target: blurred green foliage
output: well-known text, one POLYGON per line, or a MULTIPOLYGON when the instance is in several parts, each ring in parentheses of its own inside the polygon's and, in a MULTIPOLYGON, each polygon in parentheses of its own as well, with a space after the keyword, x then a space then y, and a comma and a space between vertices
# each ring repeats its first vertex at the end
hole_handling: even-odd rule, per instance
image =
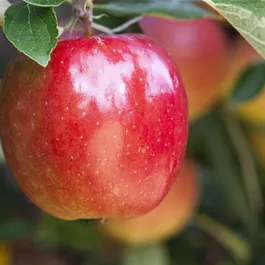
MULTIPOLYGON (((190 124, 190 133, 187 154, 200 166, 201 184, 201 194, 198 211, 185 230, 180 234, 173 238, 161 243, 140 248, 130 247, 103 237, 96 228, 93 221, 79 221, 71 222, 59 220, 43 213, 25 198, 14 181, 1 152, 0 156, 1 164, 0 171, 0 240, 9 245, 15 254, 17 247, 26 245, 33 251, 32 247, 42 249, 48 256, 52 251, 70 262, 61 264, 92 265, 200 265, 265 265, 265 227, 263 197, 265 181, 265 173, 258 164, 247 139, 248 125, 240 121, 233 111, 226 104, 221 101, 218 105, 198 120, 190 124), (247 175, 243 162, 251 157, 257 176, 247 175), (239 153, 233 132, 237 138, 243 137, 246 153, 239 153)), ((237 85, 233 97, 234 101, 243 101, 257 95, 264 84, 264 64, 250 66, 242 76, 237 85), (254 83, 256 88, 251 88, 254 83)), ((94 21, 98 24, 114 28, 131 19, 131 15, 136 14, 141 6, 135 6, 132 2, 122 6, 118 3, 98 4, 95 10, 95 16, 103 12, 108 15, 94 21)), ((191 3, 181 4, 176 2, 170 11, 188 18, 193 18, 210 13, 191 3)), ((10 59, 14 53, 10 43, 1 35, 1 48, 0 55, 1 69, 0 75, 2 78, 7 62, 7 54, 10 59)), ((69 6, 65 5, 57 9, 59 20, 65 22, 69 13, 69 6)), ((136 24, 129 27, 125 32, 141 32, 136 24)), ((160 2, 155 8, 168 8, 165 3, 160 2)), ((148 6, 150 12, 155 10, 148 6)), ((231 33, 231 26, 227 29, 231 33)))

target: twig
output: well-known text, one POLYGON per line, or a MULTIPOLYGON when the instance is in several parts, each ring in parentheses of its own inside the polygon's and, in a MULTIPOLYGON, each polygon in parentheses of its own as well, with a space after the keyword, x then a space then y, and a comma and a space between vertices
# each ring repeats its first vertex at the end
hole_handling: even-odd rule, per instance
POLYGON ((64 28, 63 27, 59 27, 58 25, 58 31, 59 35, 57 36, 61 36, 64 31, 64 28))
POLYGON ((106 34, 110 35, 121 32, 125 30, 132 25, 138 22, 144 17, 141 16, 137 16, 139 17, 136 17, 115 28, 113 29, 111 29, 102 25, 95 23, 92 24, 92 27, 97 30, 106 34))
POLYGON ((104 33, 110 35, 114 34, 112 30, 109 28, 99 24, 95 23, 93 23, 92 26, 92 28, 104 33))
POLYGON ((136 17, 132 19, 117 27, 111 30, 113 31, 111 32, 118 33, 123 31, 132 25, 138 22, 144 17, 141 16, 137 16, 139 17, 136 17))

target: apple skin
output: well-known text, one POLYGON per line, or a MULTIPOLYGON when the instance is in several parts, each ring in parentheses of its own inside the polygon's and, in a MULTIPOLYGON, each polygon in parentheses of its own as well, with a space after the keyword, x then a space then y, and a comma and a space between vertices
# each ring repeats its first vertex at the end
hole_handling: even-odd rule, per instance
POLYGON ((136 218, 128 219, 113 219, 104 224, 99 225, 99 230, 103 236, 109 237, 117 240, 129 245, 140 246, 159 242, 171 238, 184 229, 193 214, 195 213, 197 204, 199 199, 200 190, 199 179, 199 173, 197 165, 193 161, 186 159, 181 169, 173 186, 162 202, 154 209, 145 215, 136 218))
POLYGON ((51 60, 45 69, 25 56, 20 54, 13 60, 7 70, 3 83, 0 100, 0 135, 7 162, 17 182, 26 195, 42 210, 59 218, 67 220, 139 216, 153 209, 166 195, 175 179, 184 158, 188 133, 188 115, 186 94, 180 76, 174 63, 168 53, 155 42, 141 34, 127 34, 114 36, 98 36, 87 38, 78 38, 59 42, 51 55, 51 60))
POLYGON ((179 70, 186 89, 189 106, 189 116, 190 120, 197 119, 205 113, 220 99, 222 94, 221 85, 224 79, 226 73, 230 49, 226 35, 218 22, 212 19, 183 20, 179 20, 146 16, 139 23, 140 27, 145 34, 153 38, 169 52, 173 58, 179 70))

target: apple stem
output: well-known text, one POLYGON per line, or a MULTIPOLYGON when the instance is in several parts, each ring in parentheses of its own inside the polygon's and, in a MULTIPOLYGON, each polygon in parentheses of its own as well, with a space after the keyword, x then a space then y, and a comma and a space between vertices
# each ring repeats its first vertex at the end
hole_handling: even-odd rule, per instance
POLYGON ((93 0, 75 0, 74 9, 74 13, 76 17, 77 18, 81 20, 83 24, 85 35, 87 37, 89 37, 93 35, 92 29, 93 17, 93 0))

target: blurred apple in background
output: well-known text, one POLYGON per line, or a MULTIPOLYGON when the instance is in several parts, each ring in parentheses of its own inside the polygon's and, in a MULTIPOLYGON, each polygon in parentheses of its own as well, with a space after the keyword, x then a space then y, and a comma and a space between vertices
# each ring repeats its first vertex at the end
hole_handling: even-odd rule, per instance
POLYGON ((227 68, 226 75, 225 79, 223 83, 223 92, 225 97, 228 97, 230 95, 237 80, 244 71, 244 69, 252 63, 258 60, 262 60, 260 56, 244 38, 239 35, 238 35, 233 42, 231 46, 231 54, 229 64, 227 68))
POLYGON ((179 69, 186 88, 189 106, 189 118, 194 120, 209 110, 221 96, 221 86, 227 70, 228 60, 230 54, 229 43, 225 32, 221 25, 217 20, 209 19, 187 20, 176 20, 172 19, 147 16, 142 19, 139 24, 143 32, 157 41, 159 44, 164 46, 171 55, 179 69))
POLYGON ((137 218, 129 219, 110 220, 105 224, 100 224, 99 229, 103 235, 116 239, 124 243, 137 246, 138 245, 143 245, 160 241, 165 240, 172 237, 185 228, 185 227, 195 212, 197 203, 199 199, 200 188, 199 181, 199 170, 194 162, 186 159, 174 184, 170 191, 165 198, 155 209, 143 216, 137 218))

